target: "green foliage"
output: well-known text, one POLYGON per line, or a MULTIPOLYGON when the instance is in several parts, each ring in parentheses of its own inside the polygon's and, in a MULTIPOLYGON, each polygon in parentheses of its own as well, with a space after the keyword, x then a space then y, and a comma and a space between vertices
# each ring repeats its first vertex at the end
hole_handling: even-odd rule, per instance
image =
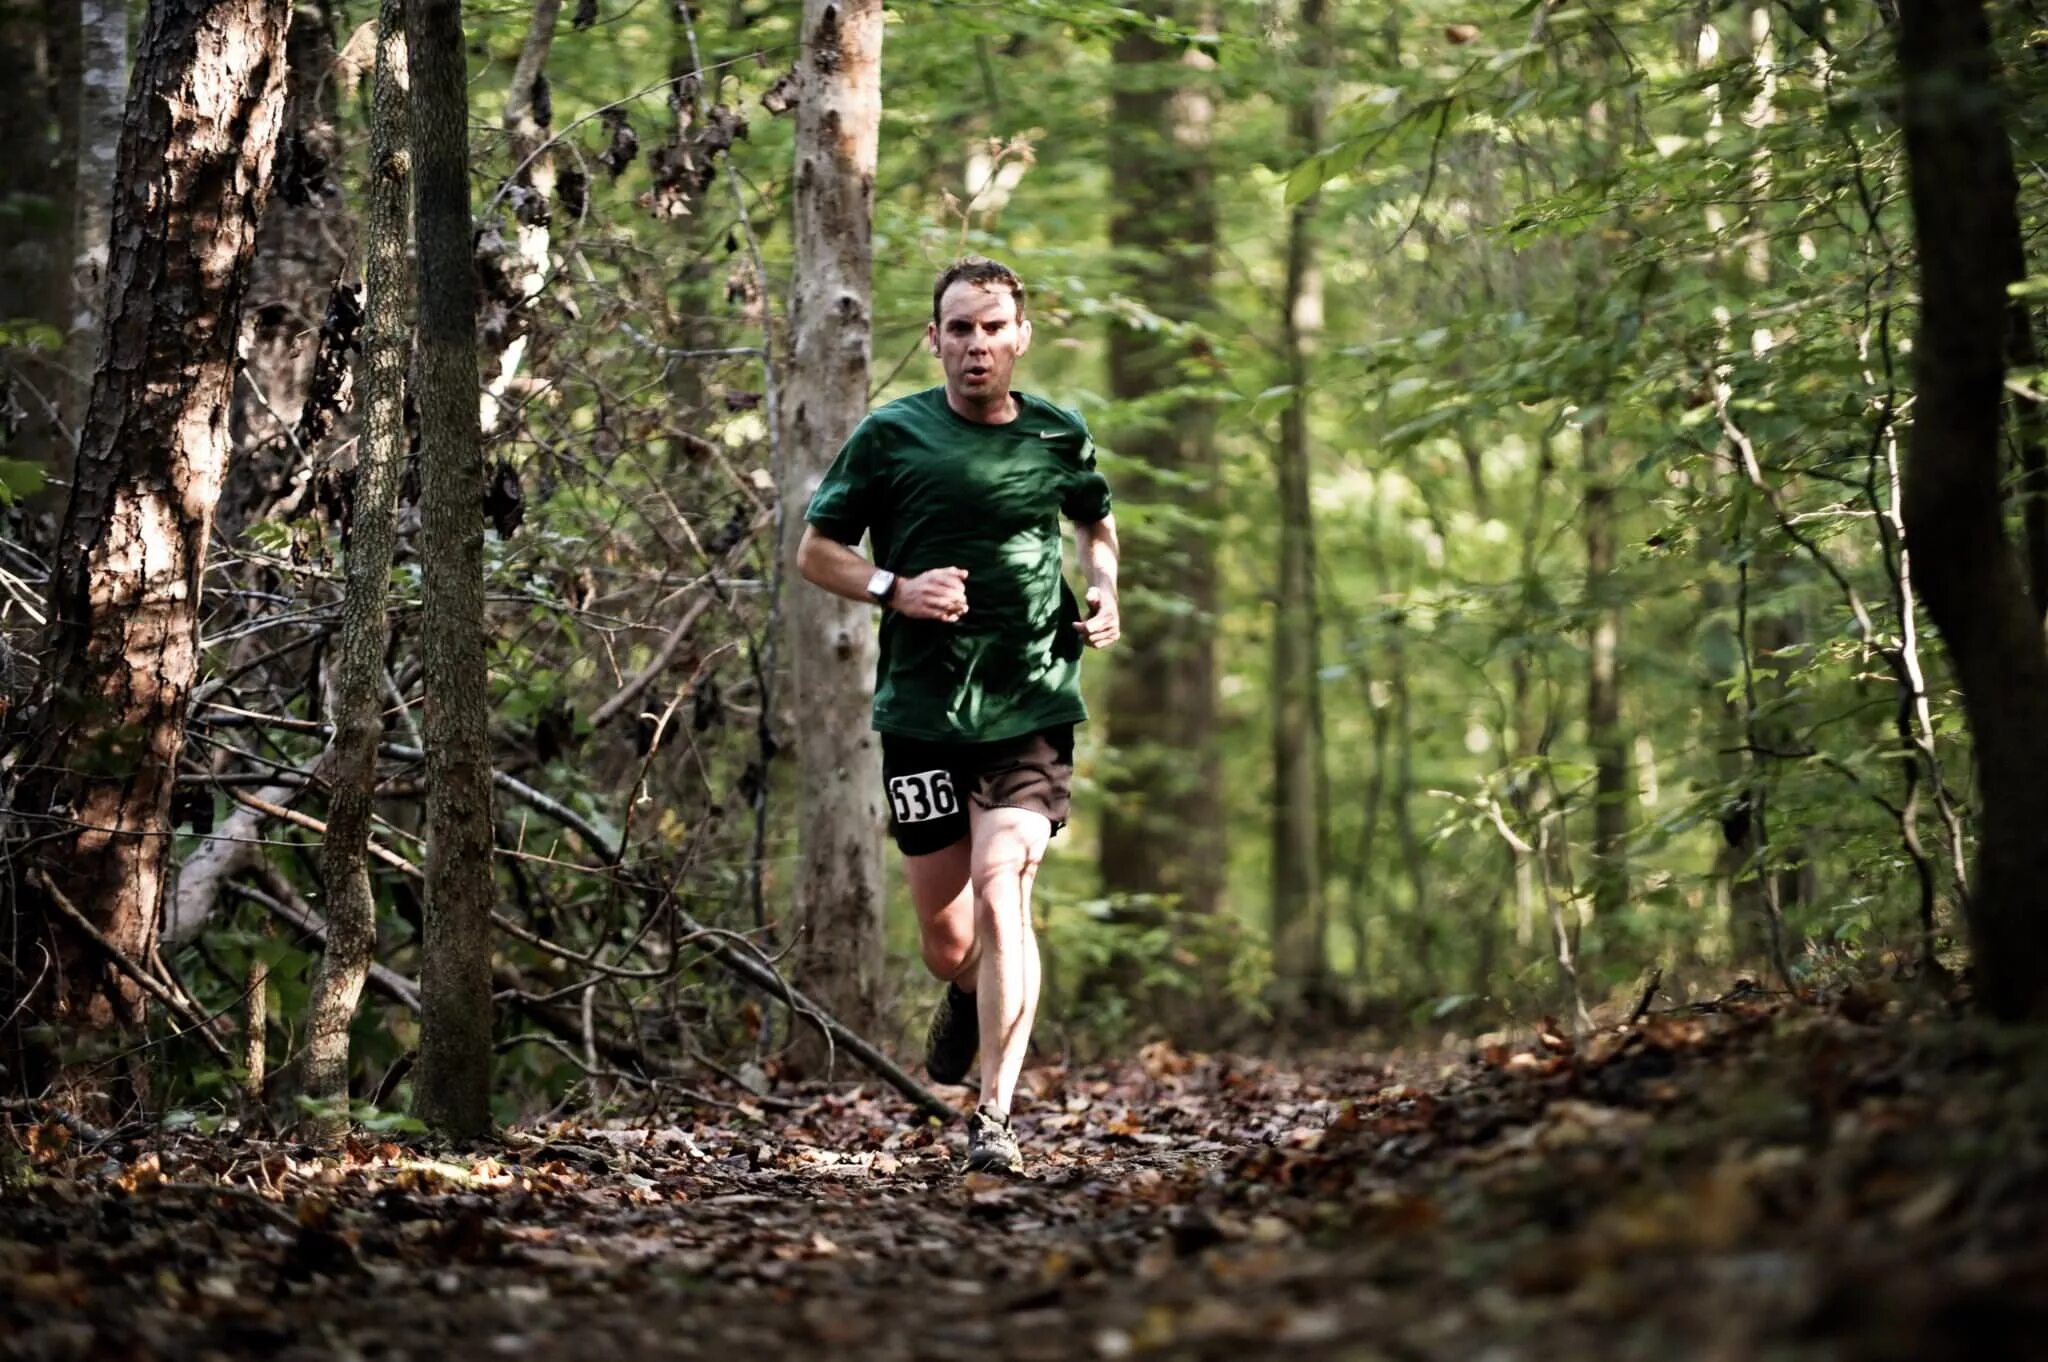
POLYGON ((1135 1042, 1157 1036, 1175 1019, 1242 1039, 1271 1017, 1265 995, 1271 979, 1271 961, 1264 942, 1233 918, 1176 914, 1172 906, 1135 897, 1071 899, 1041 893, 1039 908, 1041 949, 1047 964, 1041 1015, 1048 1025, 1085 1053, 1129 1049, 1135 1042))
MULTIPOLYGON (((1675 991, 1763 968, 1752 906, 1775 885, 1784 899, 1794 970, 1912 947, 1918 880, 1894 814, 1908 761, 1923 762, 1918 830, 1934 861, 1943 927, 1958 891, 1934 789, 1947 791, 1966 852, 1969 748, 1937 642, 1900 606, 1890 460, 1910 414, 1903 339, 1915 308, 1887 31, 1870 0, 1838 6, 1821 42, 1781 7, 1412 0, 1333 6, 1331 113, 1323 146, 1300 153, 1290 133, 1304 74, 1281 0, 1234 0, 1202 9, 1213 27, 1106 0, 895 6, 890 13, 877 187, 872 352, 879 401, 937 380, 922 343, 934 273, 964 250, 999 256, 1030 283, 1036 341, 1019 383, 1084 412, 1113 484, 1146 494, 1118 505, 1128 554, 1182 555, 1190 542, 1214 547, 1228 869, 1226 912, 1212 919, 1100 898, 1092 841, 1114 752, 1099 722, 1082 729, 1075 827, 1056 842, 1042 883, 1049 1019, 1090 1049, 1204 1009, 1251 1023, 1265 1015, 1277 541, 1273 449, 1298 398, 1306 409, 1315 515, 1325 842, 1320 870, 1333 988, 1355 1015, 1428 1030, 1564 1014, 1555 921, 1590 1005, 1663 962, 1675 991), (1113 182, 1106 128, 1120 38, 1145 31, 1185 59, 1164 74, 1212 100, 1219 267, 1209 307, 1192 320, 1135 287, 1107 226, 1128 187, 1113 182), (1600 759, 1586 708, 1589 647, 1617 603, 1629 897, 1620 911, 1595 913, 1589 861, 1600 759), (1304 383, 1279 354, 1290 212, 1311 211, 1323 320, 1304 383), (1218 414, 1219 484, 1145 468, 1119 442, 1200 402, 1218 414), (1178 346, 1179 366, 1134 401, 1111 402, 1104 357, 1114 328, 1139 328, 1178 346), (1886 661, 1917 624, 1928 733, 1942 783, 1896 729, 1898 685, 1886 661), (1604 578, 1589 570, 1589 516, 1610 505, 1615 562, 1604 578)), ((797 6, 694 6, 705 105, 736 112, 747 132, 686 193, 661 180, 655 149, 704 128, 673 6, 612 9, 556 36, 548 70, 561 166, 583 175, 578 210, 550 218, 552 272, 532 310, 516 414, 492 444, 518 485, 524 521, 486 548, 495 648, 491 699, 499 763, 624 843, 630 870, 721 926, 755 931, 756 807, 762 920, 779 930, 798 794, 787 759, 770 583, 789 583, 777 557, 765 384, 756 358, 707 352, 785 342, 793 119, 768 117, 760 94, 796 59, 797 6), (591 716, 658 655, 669 629, 706 598, 713 603, 654 684, 598 727, 591 716)), ((593 989, 593 1013, 656 1054, 687 1045, 753 1046, 780 1025, 732 1025, 724 985, 666 943, 674 924, 639 894, 590 871, 581 839, 507 799, 500 804, 505 912, 568 950, 663 976, 593 989)), ((288 933, 267 946, 247 905, 177 963, 204 1007, 232 1011, 253 953, 270 951, 273 1048, 288 1052, 302 1016, 312 945, 288 933)), ((529 13, 480 9, 468 15, 482 244, 487 255, 517 234, 498 127, 529 13)), ((504 1118, 545 1110, 582 1078, 561 1051, 515 1044, 503 1057, 504 1118)), ((310 575, 341 560, 334 528, 311 517, 254 527, 244 545, 310 575)), ((418 890, 379 869, 380 960, 417 977, 418 890)), ((415 1024, 402 1008, 373 998, 353 1037, 372 1086, 405 1053, 415 1024)), ((533 994, 580 1006, 578 964, 508 937, 500 960, 533 994)), ((2019 40, 2014 134, 2025 160, 2048 154, 2047 73, 2019 40)), ((393 565, 396 680, 415 687, 417 559, 393 565)), ((315 839, 275 829, 272 863, 318 907, 315 839)), ((905 1006, 927 997, 899 888, 890 936, 905 1006)), ((280 713, 316 715, 302 654, 276 668, 280 713)), ((262 754, 309 765, 317 735, 270 734, 262 754)), ((1150 592, 1158 617, 1200 614, 1192 592, 1150 592)), ((417 860, 417 822, 390 812, 393 849, 417 860)), ((360 203, 361 107, 344 110, 360 203)), ((1086 682, 1098 718, 1111 656, 1091 663, 1086 682)), ((0 329, 0 348, 54 345, 53 335, 0 329)), ((2023 189, 2030 232, 2042 224, 2039 186, 2023 189)), ((247 664, 223 646, 216 674, 247 664)))
POLYGON ((317 1123, 325 1124, 340 1118, 357 1128, 372 1134, 389 1135, 417 1135, 426 1133, 427 1127, 420 1121, 402 1112, 381 1110, 372 1103, 360 1101, 344 1104, 322 1102, 302 1095, 295 1099, 296 1111, 317 1123))

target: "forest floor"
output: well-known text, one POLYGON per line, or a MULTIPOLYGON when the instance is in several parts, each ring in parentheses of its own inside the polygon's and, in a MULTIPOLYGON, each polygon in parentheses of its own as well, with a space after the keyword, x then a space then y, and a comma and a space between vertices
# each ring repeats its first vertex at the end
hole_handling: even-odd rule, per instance
POLYGON ((668 1357, 1019 1359, 1258 1356, 1559 1362, 1581 1359, 2005 1359, 2048 1354, 2048 1072, 2041 1040, 1923 1014, 1872 984, 1802 1008, 1748 996, 1651 1016, 1635 1028, 1427 1058, 1284 1064, 1147 1049, 1127 1064, 1097 1070, 1031 1069, 1018 1123, 1033 1169, 1025 1181, 955 1173, 961 1140, 872 1088, 807 1095, 800 1110, 703 1108, 705 1119, 657 1128, 547 1127, 460 1154, 368 1140, 337 1156, 244 1136, 114 1132, 97 1143, 52 1119, 14 1127, 35 1169, 0 1198, 0 1357, 43 1359, 567 1358, 619 1362, 668 1357))

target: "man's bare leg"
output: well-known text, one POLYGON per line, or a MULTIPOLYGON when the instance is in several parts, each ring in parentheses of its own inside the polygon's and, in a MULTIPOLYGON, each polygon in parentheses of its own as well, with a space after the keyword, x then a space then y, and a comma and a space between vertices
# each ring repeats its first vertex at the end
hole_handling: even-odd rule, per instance
POLYGON ((922 958, 929 971, 941 981, 956 984, 964 993, 976 991, 979 953, 976 943, 974 902, 970 875, 971 840, 966 836, 938 852, 904 858, 903 863, 920 930, 922 958))
POLYGON ((947 986, 936 1003, 926 1027, 924 1067, 932 1081, 945 1084, 966 1083, 974 1072, 980 1049, 978 1006, 974 995, 978 984, 979 960, 971 876, 971 839, 963 832, 953 844, 933 853, 905 857, 905 870, 918 918, 922 956, 929 971, 947 986))
POLYGON ((1031 914, 1031 895, 1037 871, 1052 833, 1050 821, 1040 813, 1024 809, 970 807, 972 851, 971 862, 976 938, 980 957, 977 996, 981 1037, 981 1104, 1007 1117, 1027 1052, 1040 990, 1040 961, 1031 914))

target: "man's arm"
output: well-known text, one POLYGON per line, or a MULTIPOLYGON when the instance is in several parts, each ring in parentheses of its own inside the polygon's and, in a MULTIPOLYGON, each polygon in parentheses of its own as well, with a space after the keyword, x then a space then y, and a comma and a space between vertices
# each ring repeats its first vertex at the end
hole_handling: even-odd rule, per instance
POLYGON ((1099 522, 1076 522, 1074 529, 1079 561, 1086 583, 1087 616, 1074 626, 1090 647, 1105 648, 1120 638, 1120 614, 1118 593, 1119 543, 1113 516, 1106 515, 1099 522))
MULTIPOLYGON (((872 604, 866 590, 876 567, 853 548, 837 541, 807 523, 796 554, 796 567, 806 581, 847 599, 872 604)), ((965 569, 942 567, 911 577, 899 578, 887 606, 914 618, 952 622, 966 614, 965 569)))

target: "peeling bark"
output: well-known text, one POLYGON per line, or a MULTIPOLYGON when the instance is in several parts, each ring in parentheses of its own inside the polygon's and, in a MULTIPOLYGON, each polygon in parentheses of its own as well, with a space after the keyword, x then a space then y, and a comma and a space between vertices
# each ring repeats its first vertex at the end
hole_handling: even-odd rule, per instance
POLYGON ((242 341, 247 363, 233 393, 233 454, 217 520, 224 539, 231 544, 244 528, 288 508, 295 510, 310 491, 312 450, 303 447, 296 429, 312 389, 323 320, 335 282, 350 270, 352 218, 334 202, 338 194, 332 162, 338 153, 334 23, 325 0, 298 0, 287 37, 288 70, 284 122, 278 151, 277 186, 260 226, 242 341))
POLYGON ((273 0, 162 0, 152 7, 121 142, 110 257, 109 315, 52 572, 43 680, 17 761, 8 833, 29 843, 17 865, 0 1016, 13 1017, 4 1055, 14 1082, 32 1091, 51 1076, 51 1056, 20 1033, 34 1021, 87 1030, 133 1028, 144 1020, 144 994, 31 881, 48 884, 133 962, 151 959, 170 846, 169 811, 188 698, 198 659, 197 621, 204 553, 228 448, 227 417, 235 342, 262 203, 268 193, 282 105, 286 11, 273 0))

